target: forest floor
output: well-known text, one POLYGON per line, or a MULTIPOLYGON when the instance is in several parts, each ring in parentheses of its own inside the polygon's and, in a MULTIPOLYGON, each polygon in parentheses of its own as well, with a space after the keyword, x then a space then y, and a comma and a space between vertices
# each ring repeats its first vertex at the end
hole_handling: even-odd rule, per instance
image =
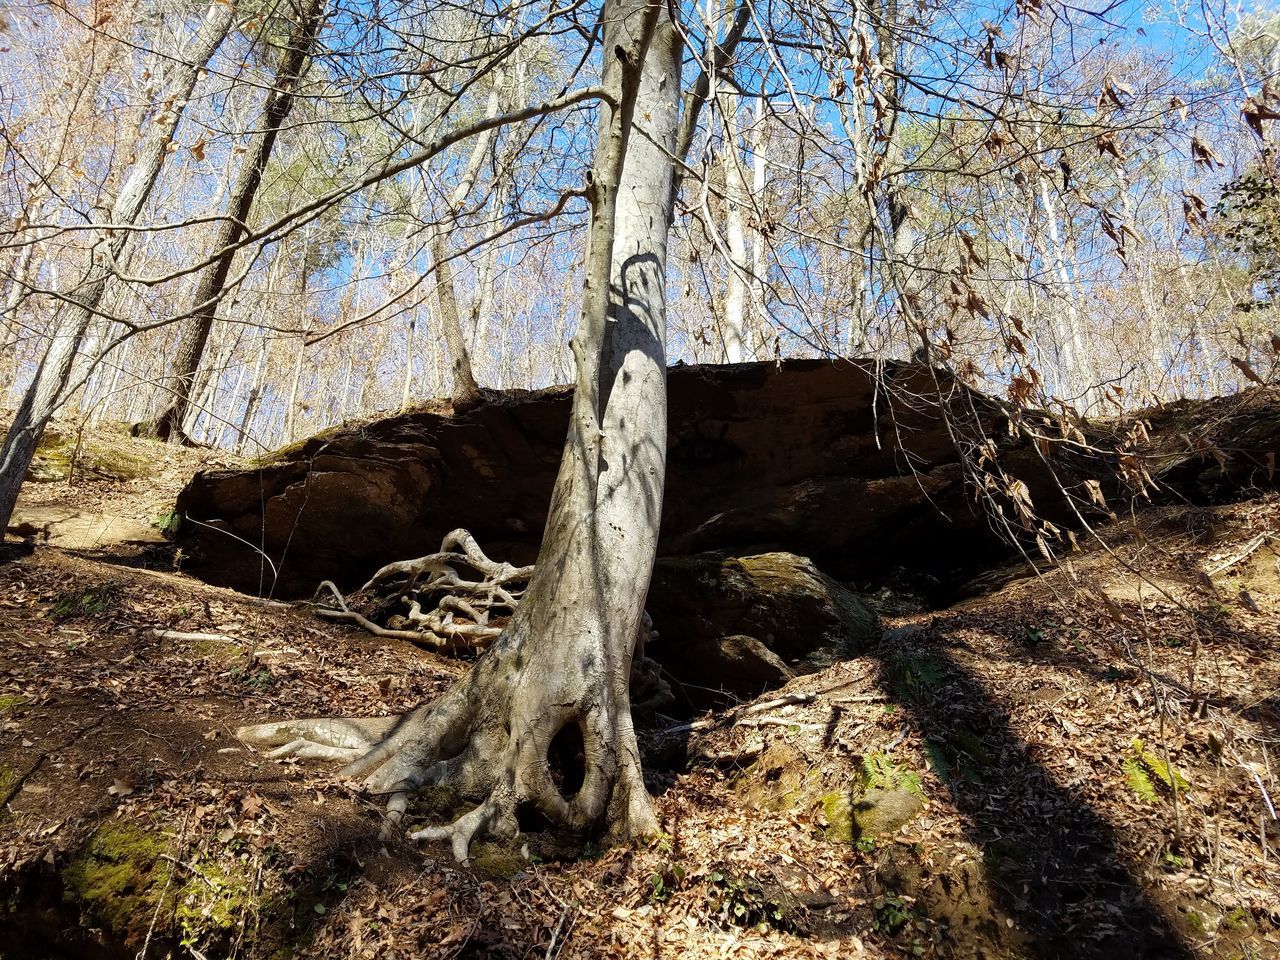
MULTIPOLYGON (((3 958, 236 957, 1163 957, 1280 957, 1280 757, 1280 498, 1273 494, 1230 506, 1162 508, 1106 530, 1066 564, 1041 576, 995 576, 951 608, 921 611, 879 596, 887 632, 876 646, 755 702, 665 734, 666 767, 648 774, 665 834, 647 843, 612 849, 562 845, 532 834, 526 850, 481 843, 466 867, 437 845, 378 841, 380 807, 324 765, 269 761, 233 736, 241 724, 309 715, 388 715, 435 696, 466 670, 468 664, 192 580, 165 545, 101 536, 89 550, 45 545, 0 567, 0 927, 3 958)), ((28 506, 85 511, 163 526, 166 506, 203 456, 132 440, 148 469, 132 479, 90 473, 40 486, 28 506)), ((413 819, 440 821, 458 800, 435 794, 418 805, 413 819)))

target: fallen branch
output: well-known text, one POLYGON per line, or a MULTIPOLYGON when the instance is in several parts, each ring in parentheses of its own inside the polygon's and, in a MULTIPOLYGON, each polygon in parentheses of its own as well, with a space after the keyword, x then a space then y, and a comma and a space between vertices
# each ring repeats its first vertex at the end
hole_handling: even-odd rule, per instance
POLYGON ((719 717, 711 717, 667 728, 663 733, 666 734, 697 731, 711 728, 732 726, 748 716, 788 706, 812 703, 818 698, 816 693, 797 693, 766 701, 738 709, 719 717))
POLYGON ((1232 567, 1246 559, 1264 544, 1272 539, 1268 533, 1260 533, 1249 541, 1242 552, 1209 570, 1207 574, 1210 578, 1232 567))

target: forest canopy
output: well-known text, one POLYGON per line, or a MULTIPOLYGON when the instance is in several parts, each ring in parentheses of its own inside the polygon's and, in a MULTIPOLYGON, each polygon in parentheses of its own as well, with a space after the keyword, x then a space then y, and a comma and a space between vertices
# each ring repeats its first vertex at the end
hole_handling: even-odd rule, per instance
MULTIPOLYGON (((592 88, 601 57, 598 4, 348 2, 97 2, 7 4, 3 17, 2 272, 5 346, 0 385, 16 404, 75 299, 94 302, 58 409, 134 423, 159 419, 180 395, 186 436, 251 453, 275 448, 341 420, 452 392, 457 355, 483 387, 535 387, 569 380, 587 214, 584 182, 596 133, 592 88), (153 185, 123 205, 120 195, 157 130, 163 142, 153 185), (189 370, 174 357, 199 318, 209 325, 189 370), (256 166, 261 183, 245 195, 244 180, 256 166)), ((685 62, 680 178, 668 269, 671 359, 697 363, 807 356, 906 357, 923 350, 985 390, 1097 412, 1165 397, 1214 394, 1275 373, 1269 287, 1274 277, 1274 122, 1280 19, 1264 6, 890 3, 852 6, 776 2, 673 7, 685 62)))

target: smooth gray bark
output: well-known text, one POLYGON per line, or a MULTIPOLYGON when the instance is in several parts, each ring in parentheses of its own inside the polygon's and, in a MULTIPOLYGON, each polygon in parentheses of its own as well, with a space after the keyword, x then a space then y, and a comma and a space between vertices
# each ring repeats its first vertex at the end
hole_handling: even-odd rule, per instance
POLYGON ((515 617, 466 678, 436 701, 411 712, 388 727, 326 720, 265 725, 240 731, 245 740, 266 744, 329 743, 332 750, 357 752, 367 744, 377 744, 345 769, 375 792, 392 794, 391 811, 403 811, 408 791, 425 784, 446 783, 481 802, 452 825, 420 831, 415 837, 450 840, 460 859, 478 834, 511 835, 519 808, 532 807, 560 826, 604 830, 618 839, 653 832, 658 826, 643 782, 630 711, 629 672, 655 554, 665 472, 666 419, 665 294, 666 245, 671 216, 681 45, 664 8, 637 0, 608 0, 603 11, 606 91, 589 191, 591 210, 579 331, 573 341, 577 377, 570 426, 536 570, 515 617), (577 732, 585 760, 577 789, 555 782, 549 749, 563 731, 577 732))

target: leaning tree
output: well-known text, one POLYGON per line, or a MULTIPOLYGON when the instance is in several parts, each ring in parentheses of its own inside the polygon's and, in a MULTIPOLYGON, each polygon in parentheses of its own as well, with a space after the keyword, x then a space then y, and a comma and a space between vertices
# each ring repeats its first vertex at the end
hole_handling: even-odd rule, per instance
POLYGON ((665 472, 666 422, 665 272, 679 112, 682 40, 665 7, 642 0, 607 0, 602 10, 603 58, 598 137, 586 191, 590 206, 580 325, 572 344, 577 371, 569 432, 537 563, 524 598, 505 629, 465 678, 437 700, 394 718, 296 720, 243 728, 241 737, 298 756, 350 760, 345 773, 362 777, 369 791, 389 795, 392 823, 405 808, 411 791, 426 785, 447 784, 478 803, 453 824, 418 831, 416 838, 449 839, 461 859, 478 834, 512 835, 521 809, 534 809, 556 824, 624 838, 651 833, 658 827, 643 781, 630 708, 629 671, 655 555, 665 472), (548 753, 558 736, 581 744, 582 769, 557 778, 548 753))

